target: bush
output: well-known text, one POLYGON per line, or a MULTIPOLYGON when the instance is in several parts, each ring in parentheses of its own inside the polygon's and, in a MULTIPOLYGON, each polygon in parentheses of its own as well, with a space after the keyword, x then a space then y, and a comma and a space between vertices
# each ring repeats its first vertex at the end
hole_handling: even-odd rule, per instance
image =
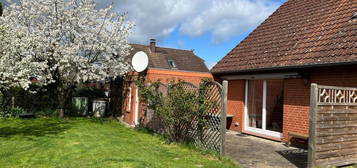
POLYGON ((36 117, 57 117, 58 115, 58 114, 57 110, 51 109, 44 109, 42 110, 36 111, 35 113, 36 117))
POLYGON ((35 113, 44 109, 56 109, 57 104, 57 100, 53 90, 51 86, 46 86, 42 87, 37 85, 31 85, 28 91, 21 88, 13 88, 8 91, 7 96, 7 101, 11 100, 11 97, 14 97, 14 102, 16 104, 12 104, 13 102, 7 102, 7 107, 3 108, 7 108, 10 106, 14 106, 22 108, 31 113, 35 113))
POLYGON ((207 125, 207 113, 208 107, 212 107, 215 103, 207 100, 206 89, 205 85, 200 85, 199 89, 187 89, 184 87, 186 83, 181 81, 177 83, 171 82, 168 86, 169 91, 167 95, 165 95, 159 90, 160 82, 154 82, 149 86, 145 86, 144 81, 140 81, 136 84, 140 87, 142 99, 148 106, 148 108, 153 109, 160 119, 161 123, 163 126, 164 135, 168 138, 169 141, 176 142, 180 142, 189 143, 193 142, 194 138, 198 137, 202 138, 203 134, 203 130, 207 125))
POLYGON ((19 114, 25 113, 27 112, 23 109, 18 107, 14 108, 8 108, 1 111, 0 112, 0 118, 14 118, 19 116, 19 114))

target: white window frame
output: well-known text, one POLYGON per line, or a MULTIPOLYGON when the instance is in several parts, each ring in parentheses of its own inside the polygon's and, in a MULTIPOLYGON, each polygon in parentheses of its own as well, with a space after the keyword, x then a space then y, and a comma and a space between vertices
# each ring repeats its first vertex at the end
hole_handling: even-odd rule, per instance
POLYGON ((139 124, 139 102, 140 104, 139 99, 139 88, 140 87, 136 86, 135 101, 135 111, 134 116, 135 114, 134 119, 134 124, 137 125, 139 124))
POLYGON ((130 85, 129 90, 128 100, 127 111, 130 111, 131 112, 132 96, 132 89, 130 85))
POLYGON ((266 110, 267 92, 267 80, 263 80, 263 95, 262 114, 262 127, 261 129, 259 128, 250 127, 249 125, 248 106, 248 102, 249 84, 249 80, 246 80, 245 85, 245 94, 244 113, 244 130, 247 131, 254 133, 265 135, 270 137, 282 139, 282 134, 281 132, 271 131, 266 129, 266 110))

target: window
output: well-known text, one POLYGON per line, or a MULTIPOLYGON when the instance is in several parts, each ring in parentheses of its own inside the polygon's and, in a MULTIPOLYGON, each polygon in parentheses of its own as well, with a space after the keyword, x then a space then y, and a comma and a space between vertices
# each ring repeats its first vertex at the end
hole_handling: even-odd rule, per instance
POLYGON ((176 65, 173 59, 169 58, 171 59, 168 59, 169 66, 172 68, 176 68, 176 65))

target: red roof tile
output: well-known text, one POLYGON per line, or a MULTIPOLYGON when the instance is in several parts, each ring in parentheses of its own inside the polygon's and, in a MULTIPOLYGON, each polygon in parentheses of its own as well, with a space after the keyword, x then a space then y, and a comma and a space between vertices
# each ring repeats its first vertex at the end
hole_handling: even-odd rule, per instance
POLYGON ((203 72, 209 72, 208 68, 207 67, 204 62, 204 60, 194 54, 193 52, 194 51, 169 48, 157 47, 156 48, 155 52, 151 52, 149 46, 136 44, 131 44, 132 48, 133 48, 132 55, 139 51, 143 51, 144 52, 148 55, 149 59, 149 68, 173 69, 178 70, 188 71, 203 72), (169 65, 168 61, 169 59, 173 60, 175 62, 176 66, 177 67, 173 68, 169 65))
POLYGON ((332 64, 341 63, 357 63, 357 20, 352 20, 352 16, 357 12, 357 0, 289 0, 284 4, 259 26, 245 39, 222 59, 210 72, 217 74, 262 70, 273 68, 286 68, 332 64))

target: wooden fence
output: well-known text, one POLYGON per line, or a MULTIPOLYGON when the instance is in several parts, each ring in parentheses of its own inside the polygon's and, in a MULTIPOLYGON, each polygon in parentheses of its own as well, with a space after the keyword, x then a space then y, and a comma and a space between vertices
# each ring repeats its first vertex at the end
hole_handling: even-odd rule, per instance
POLYGON ((342 166, 357 163, 357 88, 336 87, 332 86, 325 86, 313 84, 311 86, 310 113, 310 125, 309 148, 309 167, 327 167, 342 166))

